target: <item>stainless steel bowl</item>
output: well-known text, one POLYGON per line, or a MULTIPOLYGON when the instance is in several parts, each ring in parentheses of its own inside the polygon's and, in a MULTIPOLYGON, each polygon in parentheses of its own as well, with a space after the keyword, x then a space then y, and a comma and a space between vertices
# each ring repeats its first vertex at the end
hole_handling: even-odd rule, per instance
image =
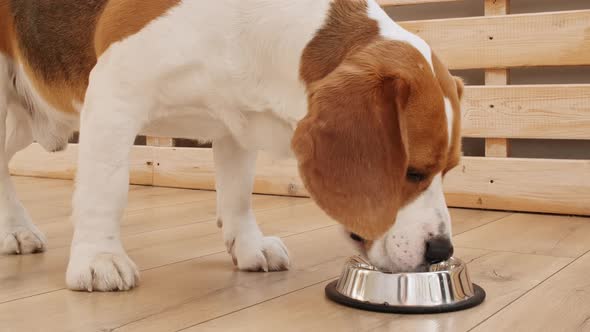
POLYGON ((484 290, 471 282, 466 265, 459 259, 453 258, 437 264, 431 265, 428 272, 406 273, 395 274, 382 272, 358 256, 350 258, 346 264, 339 279, 329 284, 326 288, 326 295, 331 299, 342 304, 366 310, 397 313, 437 313, 461 310, 473 307, 482 303, 485 298, 484 290))

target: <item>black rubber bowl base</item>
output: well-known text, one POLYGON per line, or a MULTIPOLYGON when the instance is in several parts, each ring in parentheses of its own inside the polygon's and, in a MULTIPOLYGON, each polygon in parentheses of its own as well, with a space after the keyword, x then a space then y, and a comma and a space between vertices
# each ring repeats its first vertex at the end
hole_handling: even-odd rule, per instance
POLYGON ((452 312, 468 309, 476 306, 482 303, 486 296, 486 292, 479 286, 473 283, 474 291, 474 296, 468 299, 455 303, 436 306, 398 306, 378 304, 364 302, 349 298, 339 293, 336 289, 337 279, 327 285, 325 289, 326 296, 333 301, 343 305, 363 310, 387 313, 406 314, 432 314, 452 312))

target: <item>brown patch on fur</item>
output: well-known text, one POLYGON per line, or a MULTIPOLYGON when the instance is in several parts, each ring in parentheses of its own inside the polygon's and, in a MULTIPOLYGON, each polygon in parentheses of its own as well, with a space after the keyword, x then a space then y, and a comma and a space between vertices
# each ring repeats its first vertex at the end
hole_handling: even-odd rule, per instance
POLYGON ((14 38, 13 19, 9 6, 9 0, 0 0, 0 52, 13 58, 13 46, 15 42, 14 38))
POLYGON ((336 0, 331 5, 327 21, 304 50, 300 73, 301 78, 308 84, 323 78, 337 68, 347 56, 361 49, 377 39, 379 35, 378 23, 367 16, 368 7, 366 1, 336 0))
POLYGON ((69 112, 75 112, 73 101, 83 102, 89 74, 96 62, 96 58, 93 48, 94 26, 107 0, 87 0, 83 1, 61 0, 44 1, 32 0, 10 0, 10 6, 14 20, 15 35, 18 43, 16 53, 34 87, 47 102, 60 111, 69 112))
POLYGON ((79 80, 63 81, 45 81, 39 74, 38 70, 33 68, 29 63, 25 62, 24 57, 17 51, 19 60, 22 60, 23 67, 26 74, 35 90, 43 99, 47 103, 52 106, 55 110, 67 113, 76 113, 78 110, 74 107, 74 103, 83 103, 86 89, 88 83, 88 79, 83 77, 79 80))
POLYGON ((159 0, 155 1, 137 0, 109 0, 108 4, 105 9, 98 23, 96 32, 95 43, 96 54, 100 56, 110 45, 138 32, 144 27, 152 21, 160 17, 173 7, 179 4, 181 0, 159 0))
POLYGON ((178 4, 181 0, 158 0, 152 1, 130 0, 86 0, 82 1, 62 0, 41 1, 35 0, 0 0, 0 51, 13 54, 17 61, 22 63, 26 73, 36 91, 51 105, 58 110, 65 112, 76 112, 73 102, 83 102, 88 83, 90 71, 96 65, 97 57, 113 43, 137 32, 152 20, 160 16, 171 7, 178 4), (10 36, 14 36, 15 43, 10 43, 10 36), (14 33, 9 33, 14 26, 14 33))
POLYGON ((318 205, 329 215, 346 226, 348 230, 368 240, 376 239, 394 224, 398 209, 412 200, 430 184, 432 177, 445 167, 447 155, 447 140, 443 93, 426 60, 414 47, 402 42, 379 40, 347 56, 337 68, 326 76, 309 85, 309 111, 306 117, 299 123, 291 144, 299 162, 300 173, 306 187, 318 205), (426 174, 426 180, 415 184, 405 178, 409 166, 426 174))

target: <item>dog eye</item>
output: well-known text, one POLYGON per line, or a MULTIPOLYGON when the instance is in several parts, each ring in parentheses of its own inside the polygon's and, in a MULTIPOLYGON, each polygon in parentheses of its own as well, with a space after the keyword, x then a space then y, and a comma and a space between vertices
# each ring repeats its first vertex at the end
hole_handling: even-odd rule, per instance
POLYGON ((363 243, 364 241, 365 240, 356 234, 352 233, 350 233, 350 235, 351 239, 357 242, 359 242, 363 243))
POLYGON ((407 180, 414 183, 419 183, 427 179, 427 175, 418 171, 411 169, 407 172, 406 176, 407 180))

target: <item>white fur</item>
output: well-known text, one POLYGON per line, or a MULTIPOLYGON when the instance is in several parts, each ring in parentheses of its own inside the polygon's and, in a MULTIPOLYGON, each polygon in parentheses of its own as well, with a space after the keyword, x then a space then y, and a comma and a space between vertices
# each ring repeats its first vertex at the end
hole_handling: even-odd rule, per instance
POLYGON ((431 67, 434 73, 432 57, 432 52, 430 47, 423 39, 416 35, 407 31, 389 17, 380 5, 376 1, 370 0, 368 2, 368 16, 378 22, 380 33, 382 37, 393 40, 406 42, 416 48, 424 57, 431 67))
POLYGON ((425 263, 424 257, 427 240, 439 236, 451 238, 451 225, 449 212, 445 201, 442 184, 442 175, 438 174, 433 180, 428 188, 417 198, 412 202, 399 210, 395 224, 386 234, 376 241, 367 253, 369 260, 378 267, 391 272, 404 271, 412 271, 421 269, 425 263))
POLYGON ((129 154, 136 135, 148 119, 148 112, 154 108, 153 102, 139 93, 142 85, 128 86, 125 79, 115 79, 117 66, 112 66, 108 58, 102 58, 91 73, 81 118, 77 179, 76 188, 73 201, 73 216, 75 227, 66 279, 69 288, 83 290, 126 290, 135 286, 139 275, 136 267, 126 254, 121 242, 119 225, 127 200, 129 177, 129 154))
POLYGON ((326 19, 330 1, 309 0, 296 2, 251 0, 247 1, 183 2, 166 15, 150 24, 137 34, 113 45, 102 55, 92 73, 82 113, 79 164, 73 214, 76 226, 67 278, 68 287, 75 289, 96 290, 130 289, 137 283, 137 269, 122 248, 119 233, 119 221, 126 201, 128 177, 128 153, 134 137, 138 132, 155 135, 213 140, 216 165, 219 214, 227 247, 239 268, 246 270, 276 270, 288 268, 289 262, 287 250, 279 238, 264 237, 257 226, 250 204, 256 151, 262 148, 286 157, 290 154, 289 143, 295 125, 307 112, 306 91, 298 76, 301 52, 326 19))
MULTIPOLYGON (((218 213, 227 247, 239 268, 250 270, 277 270, 289 267, 288 252, 279 238, 262 236, 250 206, 256 150, 267 150, 279 156, 290 156, 289 143, 296 124, 307 113, 307 94, 299 77, 300 57, 305 47, 325 21, 331 0, 218 0, 213 1, 184 1, 134 35, 114 44, 101 56, 92 72, 84 104, 72 100, 72 105, 81 110, 79 160, 73 215, 75 229, 67 275, 67 286, 73 289, 106 291, 131 289, 138 283, 138 270, 126 253, 120 240, 119 223, 127 200, 129 152, 136 134, 190 138, 213 141, 218 191, 218 213)), ((4 84, 16 76, 16 87, 0 87, 0 115, 13 125, 7 130, 0 126, 0 137, 18 137, 15 142, 5 144, 15 151, 30 143, 33 137, 49 150, 62 149, 69 134, 77 128, 76 117, 54 111, 35 91, 23 71, 0 56, 0 83, 4 84), (11 116, 10 101, 15 103, 16 115, 11 116), (2 95, 2 91, 13 91, 13 96, 2 95)), ((12 154, 0 151, 0 198, 4 198, 0 208, 0 247, 44 249, 45 239, 32 224, 16 198, 6 166, 12 154)), ((438 178, 422 197, 401 211, 396 225, 388 234, 406 234, 412 243, 407 247, 416 258, 421 254, 418 242, 441 222, 449 223, 442 210, 440 178, 438 178), (416 218, 420 218, 421 227, 412 226, 416 218)), ((390 19, 374 0, 369 0, 369 15, 378 22, 383 36, 413 44, 432 65, 430 49, 423 40, 404 30, 390 19)), ((384 249, 383 253, 370 255, 377 263, 408 267, 417 265, 408 256, 394 250, 384 249)), ((386 237, 383 248, 397 245, 386 237)))
POLYGON ((454 113, 452 105, 449 99, 445 97, 444 100, 446 118, 447 124, 448 135, 449 149, 451 146, 451 142, 453 133, 454 113))
POLYGON ((32 127, 33 139, 49 151, 58 151, 62 150, 67 146, 68 140, 71 135, 78 127, 78 115, 61 112, 49 105, 34 88, 22 65, 13 65, 13 71, 15 86, 14 91, 21 107, 23 107, 30 117, 30 123, 32 127))
POLYGON ((231 136, 215 141, 213 148, 217 180, 218 224, 223 230, 223 234, 226 246, 238 267, 243 270, 280 270, 289 267, 288 251, 281 241, 275 237, 264 237, 258 227, 251 206, 251 193, 253 186, 257 150, 242 148, 231 136))
POLYGON ((10 79, 13 74, 12 64, 7 58, 0 54, 0 79, 0 95, 0 254, 26 254, 44 250, 46 246, 46 240, 42 233, 37 229, 16 195, 14 187, 9 175, 8 163, 16 151, 23 148, 32 142, 31 121, 26 112, 16 99, 18 95, 11 93, 14 89, 10 86, 14 82, 10 79))
MULTIPOLYGON (((424 255, 427 241, 432 238, 439 237, 451 238, 451 219, 445 199, 442 182, 442 174, 438 174, 427 189, 415 200, 398 211, 396 223, 386 234, 376 241, 366 254, 371 262, 382 269, 393 272, 419 270, 423 268, 425 263, 424 255)), ((449 148, 452 136, 454 115, 452 106, 448 98, 444 98, 445 112, 448 126, 449 148)))

